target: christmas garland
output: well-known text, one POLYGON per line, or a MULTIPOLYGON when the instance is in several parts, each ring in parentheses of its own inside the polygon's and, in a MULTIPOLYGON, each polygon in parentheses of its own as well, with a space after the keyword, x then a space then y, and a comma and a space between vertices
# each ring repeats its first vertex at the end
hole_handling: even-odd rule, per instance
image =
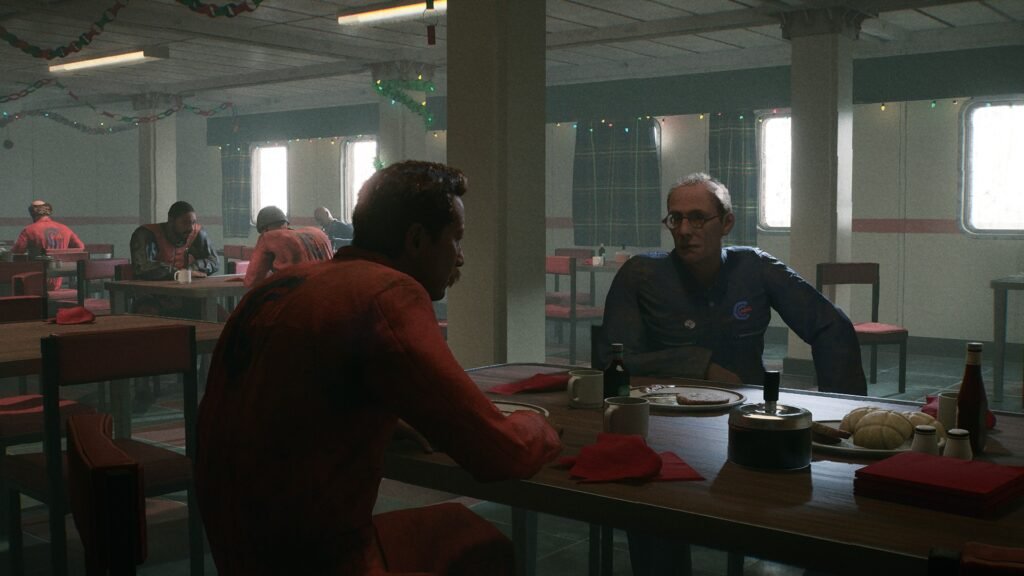
POLYGON ((14 93, 9 94, 5 96, 0 97, 0 104, 2 104, 20 99, 26 97, 40 88, 52 83, 56 83, 56 79, 42 79, 35 82, 26 88, 14 93))
POLYGON ((43 117, 90 135, 110 134, 133 129, 142 124, 156 122, 183 110, 205 117, 212 116, 233 106, 232 102, 225 102, 211 109, 204 109, 188 104, 179 103, 159 113, 143 116, 128 116, 97 109, 87 102, 83 102, 96 112, 121 123, 120 125, 106 126, 102 123, 98 126, 91 126, 68 118, 56 112, 37 110, 22 112, 11 115, 4 111, 0 117, 0 128, 27 117, 43 117))
POLYGON ((435 90, 434 84, 428 80, 416 79, 418 80, 376 80, 375 89, 382 97, 390 99, 393 104, 398 103, 423 119, 425 127, 429 128, 433 123, 434 119, 432 114, 426 109, 426 101, 416 102, 406 91, 431 92, 435 90))
POLYGON ((0 38, 6 41, 12 46, 34 57, 51 60, 58 57, 62 58, 79 51, 94 40, 96 36, 102 33, 106 25, 113 22, 121 8, 124 8, 129 0, 118 0, 112 7, 104 11, 100 18, 96 21, 88 31, 81 34, 74 40, 67 45, 49 49, 44 49, 26 42, 0 25, 0 38))
POLYGON ((221 5, 208 4, 204 3, 199 0, 177 0, 179 4, 186 6, 191 10, 198 13, 204 14, 212 18, 221 16, 234 17, 244 12, 253 12, 261 4, 263 0, 249 0, 237 3, 221 5))

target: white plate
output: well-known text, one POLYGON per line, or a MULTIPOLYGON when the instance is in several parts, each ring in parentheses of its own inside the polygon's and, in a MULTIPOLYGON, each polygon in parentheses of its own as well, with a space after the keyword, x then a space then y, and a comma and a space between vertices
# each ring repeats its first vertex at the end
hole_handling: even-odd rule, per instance
MULTIPOLYGON (((827 444, 814 441, 812 435, 812 449, 819 453, 841 455, 855 458, 876 459, 884 458, 910 450, 913 436, 902 445, 893 449, 876 449, 860 447, 853 444, 852 438, 842 439, 839 444, 827 444)), ((815 422, 836 428, 840 426, 841 420, 823 420, 815 422)), ((940 452, 945 443, 945 437, 940 437, 938 441, 940 452)))
POLYGON ((709 386, 667 384, 655 384, 631 389, 631 396, 647 398, 651 403, 652 408, 670 411, 687 412, 721 411, 745 402, 745 396, 738 392, 727 389, 709 386), (676 398, 677 394, 687 390, 695 391, 706 390, 713 390, 729 395, 731 399, 727 402, 719 404, 709 404, 695 405, 679 404, 676 398))
POLYGON ((539 413, 546 417, 549 417, 549 411, 543 407, 531 404, 507 401, 493 401, 494 405, 506 416, 517 411, 531 411, 539 413))

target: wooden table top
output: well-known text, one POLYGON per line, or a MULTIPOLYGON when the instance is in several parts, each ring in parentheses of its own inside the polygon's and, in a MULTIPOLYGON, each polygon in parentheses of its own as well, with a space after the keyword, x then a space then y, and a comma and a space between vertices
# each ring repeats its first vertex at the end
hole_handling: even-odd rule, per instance
POLYGON ((135 294, 170 296, 185 298, 202 298, 226 296, 243 296, 248 290, 243 281, 244 275, 218 275, 205 278, 196 278, 189 284, 180 284, 173 280, 135 280, 109 281, 105 282, 105 288, 111 292, 125 292, 135 294))
MULTIPOLYGON (((888 573, 903 569, 923 575, 930 547, 958 549, 972 539, 998 545, 1024 546, 1024 502, 1019 500, 994 519, 972 518, 853 495, 854 471, 872 461, 816 454, 810 469, 798 472, 774 472, 749 469, 727 462, 728 410, 720 412, 684 413, 652 412, 648 442, 655 451, 673 451, 705 477, 706 481, 582 484, 571 479, 567 470, 549 464, 532 479, 484 484, 475 481, 444 454, 424 455, 409 444, 399 444, 389 452, 384 475, 393 479, 583 521, 678 536, 687 541, 837 573, 861 573, 882 568, 888 573)), ((569 409, 565 392, 506 395, 499 398, 539 405, 551 411, 550 422, 563 431, 564 455, 575 455, 582 446, 593 443, 602 426, 601 409, 569 409)), ((865 405, 904 410, 920 407, 919 403, 783 390, 779 402, 809 409, 817 420, 836 420, 855 407, 865 405)), ((998 427, 990 433, 985 458, 1002 464, 1024 465, 1024 416, 999 413, 998 427)), ((483 389, 543 372, 565 371, 565 366, 525 365, 495 366, 469 372, 483 389)), ((721 385, 745 393, 748 402, 760 402, 761 388, 721 385)), ((664 379, 633 378, 633 385, 671 381, 664 379)))
POLYGON ((196 326, 197 352, 202 353, 211 352, 216 344, 224 325, 217 323, 150 316, 124 314, 120 315, 97 316, 93 323, 85 324, 60 325, 43 321, 7 323, 0 326, 0 377, 7 377, 37 374, 41 371, 40 339, 52 334, 59 334, 185 324, 196 326))

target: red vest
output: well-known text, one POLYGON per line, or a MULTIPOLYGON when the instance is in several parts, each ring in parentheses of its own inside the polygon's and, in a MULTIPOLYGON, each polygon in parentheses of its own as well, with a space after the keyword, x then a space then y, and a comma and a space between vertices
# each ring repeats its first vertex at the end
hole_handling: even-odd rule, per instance
POLYGON ((188 267, 191 258, 188 252, 190 246, 197 236, 201 226, 197 224, 182 246, 176 246, 170 242, 166 236, 163 228, 163 224, 147 224, 143 226, 152 232, 156 241, 158 249, 156 257, 157 261, 167 264, 172 264, 175 269, 182 269, 188 267))

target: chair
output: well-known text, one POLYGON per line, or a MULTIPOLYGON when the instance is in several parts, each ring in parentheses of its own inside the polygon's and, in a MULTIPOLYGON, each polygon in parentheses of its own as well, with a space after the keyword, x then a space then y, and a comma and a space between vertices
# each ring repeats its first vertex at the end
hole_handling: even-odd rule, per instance
MULTIPOLYGON (((115 280, 117 267, 123 265, 131 265, 128 259, 122 259, 106 258, 108 259, 83 260, 77 261, 77 305, 86 307, 95 314, 107 315, 111 313, 109 298, 91 298, 90 282, 106 280, 115 280)), ((106 291, 101 288, 98 293, 102 294, 106 291)))
POLYGON ((16 260, 14 261, 0 261, 0 295, 15 295, 14 289, 15 277, 27 273, 40 273, 45 274, 47 270, 47 264, 45 261, 33 260, 16 260))
POLYGON ((821 291, 823 286, 848 284, 872 286, 872 303, 871 322, 854 323, 859 344, 871 346, 870 361, 870 383, 877 383, 877 345, 899 345, 899 378, 898 389, 900 393, 904 393, 906 388, 906 363, 908 331, 902 326, 878 322, 879 311, 880 275, 878 263, 818 263, 816 274, 816 288, 821 291))
POLYGON ((147 538, 143 476, 140 464, 119 448, 111 436, 113 420, 108 414, 96 414, 70 416, 67 422, 67 470, 69 506, 85 552, 86 573, 90 576, 112 575, 116 576, 136 574, 135 566, 144 562, 147 554, 147 538))
POLYGON ((251 260, 251 258, 255 248, 250 246, 243 246, 241 252, 240 260, 247 260, 245 261, 251 260))
POLYGON ((0 297, 0 323, 39 320, 46 317, 46 303, 43 297, 36 295, 24 295, 22 296, 14 296, 0 297))
POLYGON ((225 274, 231 275, 232 274, 246 274, 250 260, 230 260, 225 263, 225 274))
MULTIPOLYGON (((565 256, 576 258, 577 263, 581 262, 593 257, 594 253, 593 249, 577 248, 557 248, 553 251, 555 256, 565 256)), ((589 292, 578 292, 576 296, 577 304, 586 305, 593 305, 595 302, 595 283, 596 277, 595 273, 592 269, 589 274, 589 292)), ((566 305, 568 301, 569 292, 560 291, 559 282, 559 276, 554 276, 554 292, 546 292, 546 303, 566 305)))
POLYGON ((134 279, 134 270, 132 265, 130 263, 126 264, 121 264, 115 265, 115 274, 114 279, 117 281, 125 281, 134 279))
POLYGON ((91 259, 109 259, 114 257, 114 244, 105 244, 95 243, 93 244, 85 243, 85 250, 91 259))
MULTIPOLYGON (((67 573, 66 537, 64 519, 68 511, 65 466, 60 441, 61 416, 58 410, 58 393, 62 387, 110 380, 112 396, 115 389, 124 390, 129 378, 181 374, 184 385, 185 454, 169 449, 132 439, 130 435, 130 419, 118 420, 116 445, 144 468, 145 493, 147 497, 187 490, 191 575, 203 574, 203 537, 192 477, 192 459, 195 453, 195 427, 197 407, 197 383, 195 327, 186 325, 171 325, 158 327, 52 335, 41 340, 44 427, 43 452, 8 456, 3 476, 11 504, 19 503, 22 493, 48 505, 52 575, 62 575, 67 573)), ((22 545, 20 505, 13 505, 9 515, 11 574, 22 574, 22 545)))
POLYGON ((229 245, 225 244, 222 251, 223 255, 226 260, 238 260, 242 259, 242 253, 245 246, 241 245, 229 245))
POLYGON ((568 324, 570 333, 569 340, 569 364, 576 364, 576 323, 582 320, 587 321, 599 320, 603 318, 604 311, 602 307, 579 305, 576 298, 577 288, 576 259, 568 256, 547 256, 546 261, 546 273, 556 277, 563 276, 569 276, 569 300, 567 304, 545 304, 545 315, 547 319, 555 320, 561 324, 568 324))

